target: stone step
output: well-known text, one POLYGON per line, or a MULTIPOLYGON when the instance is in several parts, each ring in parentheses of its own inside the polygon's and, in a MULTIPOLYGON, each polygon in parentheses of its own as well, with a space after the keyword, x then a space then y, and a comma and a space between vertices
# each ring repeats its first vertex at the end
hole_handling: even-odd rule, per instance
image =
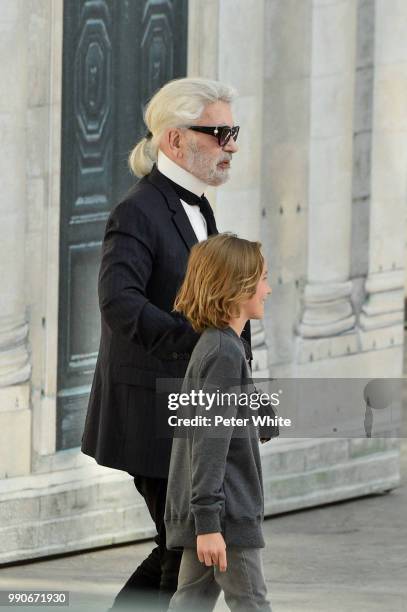
MULTIPOLYGON (((137 493, 131 478, 120 472, 91 467, 85 469, 65 471, 65 482, 50 487, 44 475, 30 476, 23 495, 20 488, 11 489, 3 495, 0 505, 0 534, 1 546, 0 563, 29 559, 143 539, 154 536, 155 530, 142 498, 137 493)), ((265 513, 269 515, 391 489, 397 486, 400 480, 398 441, 390 438, 354 439, 276 439, 261 447, 265 490, 265 513)))

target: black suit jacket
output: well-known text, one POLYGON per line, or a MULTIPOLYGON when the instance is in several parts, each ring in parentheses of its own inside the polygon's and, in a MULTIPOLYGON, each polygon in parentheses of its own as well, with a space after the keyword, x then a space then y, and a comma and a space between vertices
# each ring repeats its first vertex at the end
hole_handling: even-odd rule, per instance
POLYGON ((167 477, 172 443, 170 436, 162 437, 159 425, 167 420, 169 413, 165 406, 158 404, 155 391, 157 378, 180 378, 184 376, 190 355, 199 337, 184 318, 172 312, 174 300, 185 274, 190 248, 198 241, 180 201, 168 180, 154 167, 151 173, 139 181, 111 213, 106 226, 99 277, 99 302, 101 314, 101 342, 90 397, 82 443, 82 451, 96 459, 100 464, 137 474, 154 477, 167 477))

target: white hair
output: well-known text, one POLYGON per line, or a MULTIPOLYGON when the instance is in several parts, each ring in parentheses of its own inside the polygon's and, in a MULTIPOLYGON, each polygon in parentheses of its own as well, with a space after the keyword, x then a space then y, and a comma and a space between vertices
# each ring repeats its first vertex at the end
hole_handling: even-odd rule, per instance
POLYGON ((209 104, 219 101, 223 101, 230 104, 235 98, 237 94, 234 88, 218 81, 201 78, 183 78, 170 81, 155 93, 145 109, 144 120, 150 134, 145 136, 138 142, 129 155, 128 163, 132 172, 139 177, 149 174, 154 164, 157 160, 159 143, 165 129, 173 127, 187 127, 200 117, 205 107, 209 104))

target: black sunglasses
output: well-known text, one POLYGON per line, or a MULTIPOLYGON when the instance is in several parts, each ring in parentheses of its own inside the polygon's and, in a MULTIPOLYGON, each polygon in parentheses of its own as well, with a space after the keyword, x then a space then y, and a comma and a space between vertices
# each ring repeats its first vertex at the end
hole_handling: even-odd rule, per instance
POLYGON ((207 134, 211 135, 217 138, 220 147, 224 147, 229 141, 232 136, 235 142, 236 141, 239 133, 240 126, 215 126, 211 127, 201 126, 190 126, 188 129, 207 134))

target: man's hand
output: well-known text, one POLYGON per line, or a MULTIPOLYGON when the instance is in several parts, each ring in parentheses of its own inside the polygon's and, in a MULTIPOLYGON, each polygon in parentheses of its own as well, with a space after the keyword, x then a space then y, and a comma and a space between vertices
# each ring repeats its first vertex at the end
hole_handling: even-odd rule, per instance
POLYGON ((218 565, 220 572, 225 572, 227 568, 226 545, 223 537, 221 533, 210 533, 197 536, 197 554, 199 561, 207 566, 218 565))

